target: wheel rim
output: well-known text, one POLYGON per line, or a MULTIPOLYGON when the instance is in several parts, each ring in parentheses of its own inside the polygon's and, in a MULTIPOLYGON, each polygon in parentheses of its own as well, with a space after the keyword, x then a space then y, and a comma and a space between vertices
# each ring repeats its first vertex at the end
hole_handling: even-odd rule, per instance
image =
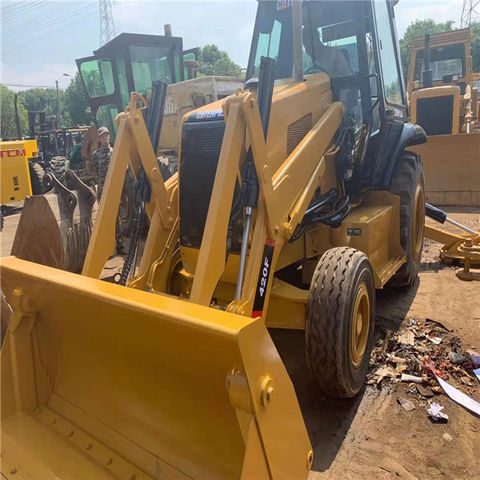
POLYGON ((414 201, 413 219, 412 236, 412 254, 415 261, 418 261, 420 257, 422 248, 424 232, 425 216, 425 197, 423 185, 419 182, 416 187, 414 201))
POLYGON ((367 286, 363 283, 358 287, 352 312, 351 321, 350 346, 350 359, 354 368, 358 368, 361 364, 366 351, 370 326, 370 301, 367 286))

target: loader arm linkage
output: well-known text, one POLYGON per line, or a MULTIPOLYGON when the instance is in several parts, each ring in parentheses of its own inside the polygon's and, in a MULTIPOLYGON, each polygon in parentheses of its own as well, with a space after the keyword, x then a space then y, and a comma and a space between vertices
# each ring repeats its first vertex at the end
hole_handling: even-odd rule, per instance
POLYGON ((252 314, 259 275, 264 275, 264 313, 267 307, 279 252, 300 222, 326 168, 324 156, 341 121, 343 110, 341 103, 332 103, 276 172, 269 171, 267 152, 255 93, 240 92, 223 103, 226 127, 192 289, 189 300, 164 295, 172 256, 179 237, 178 174, 163 182, 137 97, 133 96, 126 112, 117 116, 118 132, 82 276, 11 258, 2 259, 2 285, 15 313, 2 350, 2 438, 4 464, 29 473, 48 472, 55 478, 83 478, 82 475, 133 475, 138 478, 307 478, 314 458, 294 388, 265 325, 265 313, 252 314), (208 307, 225 265, 226 237, 234 187, 246 151, 245 144, 252 148, 260 195, 252 231, 241 299, 232 302, 225 311, 208 307), (124 178, 128 164, 137 179, 143 167, 152 193, 145 209, 151 222, 139 270, 126 288, 97 280, 115 245, 115 223, 124 178), (31 438, 49 438, 39 449, 22 440, 26 431, 31 438), (262 254, 266 244, 275 250, 266 271, 262 254), (61 448, 62 457, 51 453, 61 448))

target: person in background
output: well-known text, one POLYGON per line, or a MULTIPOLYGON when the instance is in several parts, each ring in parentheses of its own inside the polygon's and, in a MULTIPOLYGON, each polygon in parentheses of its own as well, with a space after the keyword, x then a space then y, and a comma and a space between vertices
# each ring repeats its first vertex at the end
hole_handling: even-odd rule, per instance
POLYGON ((304 30, 303 41, 306 53, 310 56, 315 67, 326 73, 332 78, 344 77, 352 75, 352 70, 343 51, 337 47, 331 47, 323 44, 320 39, 318 29, 313 28, 312 31, 304 30))
POLYGON ((97 193, 98 201, 100 201, 108 169, 111 154, 113 149, 110 145, 110 134, 108 128, 104 127, 100 127, 97 133, 100 146, 94 153, 92 159, 92 170, 96 178, 97 188, 97 193))

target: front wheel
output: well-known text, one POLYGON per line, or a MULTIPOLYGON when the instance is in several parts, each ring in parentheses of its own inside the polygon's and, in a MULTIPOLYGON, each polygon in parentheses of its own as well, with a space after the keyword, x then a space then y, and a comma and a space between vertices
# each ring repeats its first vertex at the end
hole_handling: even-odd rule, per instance
POLYGON ((314 381, 327 395, 337 398, 350 398, 355 396, 363 386, 367 372, 373 341, 375 314, 375 290, 372 268, 366 254, 352 248, 340 247, 328 250, 319 260, 312 280, 307 308, 306 328, 305 332, 307 365, 314 381))

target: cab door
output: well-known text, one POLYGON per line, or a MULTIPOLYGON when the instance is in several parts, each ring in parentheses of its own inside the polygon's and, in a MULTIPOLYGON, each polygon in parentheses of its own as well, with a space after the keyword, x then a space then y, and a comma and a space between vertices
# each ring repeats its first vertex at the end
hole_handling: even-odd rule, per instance
POLYGON ((398 156, 396 151, 398 147, 405 124, 408 120, 408 114, 405 91, 396 31, 394 6, 392 0, 371 0, 371 6, 374 29, 375 55, 379 78, 378 86, 380 91, 377 116, 377 130, 373 129, 372 134, 371 150, 370 155, 371 160, 368 183, 375 188, 388 188, 395 165, 395 160, 398 156))
POLYGON ((114 122, 117 114, 122 110, 122 101, 121 92, 118 83, 116 67, 110 59, 94 56, 81 58, 76 60, 77 67, 86 90, 92 112, 96 120, 97 126, 106 126, 110 131, 114 139, 115 126, 114 122))

